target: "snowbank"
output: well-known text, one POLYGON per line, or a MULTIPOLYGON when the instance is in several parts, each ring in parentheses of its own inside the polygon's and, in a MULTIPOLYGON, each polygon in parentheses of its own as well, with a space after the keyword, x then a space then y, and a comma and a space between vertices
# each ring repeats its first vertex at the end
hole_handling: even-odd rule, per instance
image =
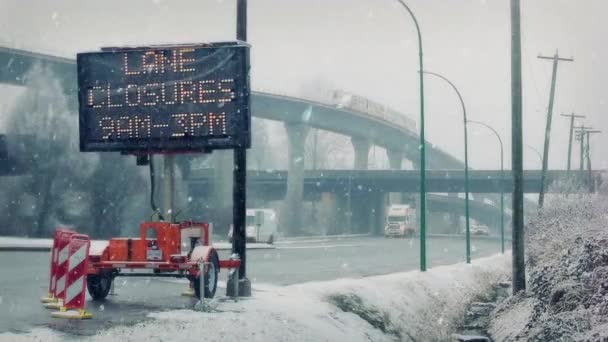
POLYGON ((608 225, 608 198, 603 195, 583 196, 559 196, 546 204, 544 209, 535 217, 531 219, 526 229, 527 239, 527 291, 506 300, 496 308, 490 330, 493 338, 498 341, 608 341, 608 233, 605 229, 608 225))
MULTIPOLYGON (((149 321, 130 326, 113 327, 89 339, 96 341, 165 341, 169 340, 192 341, 344 341, 447 340, 455 324, 463 318, 466 304, 488 291, 497 281, 506 279, 510 270, 510 256, 497 256, 476 260, 473 265, 459 264, 434 268, 424 273, 417 271, 358 279, 342 279, 333 281, 309 283, 282 287, 265 286, 254 284, 254 297, 236 302, 224 299, 211 302, 212 312, 202 312, 182 310, 151 313, 149 321)), ((24 335, 0 334, 0 340, 4 338, 16 338, 24 340, 62 341, 71 338, 48 330, 38 329, 24 335)))

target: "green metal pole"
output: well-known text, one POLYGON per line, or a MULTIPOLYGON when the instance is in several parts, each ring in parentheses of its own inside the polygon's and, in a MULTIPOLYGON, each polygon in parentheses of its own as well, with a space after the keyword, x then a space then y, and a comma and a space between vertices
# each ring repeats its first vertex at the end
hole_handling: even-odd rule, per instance
POLYGON ((466 227, 465 231, 466 249, 466 261, 469 265, 471 262, 471 254, 470 231, 470 220, 469 197, 468 155, 468 145, 467 122, 467 117, 465 104, 461 94, 457 88, 450 80, 443 76, 439 74, 427 71, 423 71, 423 73, 433 75, 440 78, 448 83, 453 89, 456 93, 460 101, 462 108, 463 112, 464 128, 464 153, 465 165, 464 169, 465 175, 465 215, 466 227))
POLYGON ((512 207, 513 211, 512 236, 512 290, 514 295, 520 291, 526 289, 525 270, 524 233, 523 176, 523 159, 522 114, 523 110, 522 73, 521 28, 520 0, 511 0, 511 36, 512 40, 511 49, 511 85, 512 107, 512 162, 513 184, 513 203, 512 207))
POLYGON ((426 271, 427 268, 426 263, 426 166, 425 143, 424 107, 424 77, 422 71, 424 70, 423 65, 423 49, 421 31, 417 20, 414 14, 408 6, 401 0, 397 0, 399 4, 401 4, 409 14, 413 20, 416 28, 418 37, 419 61, 420 104, 420 147, 419 145, 420 153, 420 230, 420 271, 426 271))
POLYGON ((488 125, 480 121, 469 120, 468 123, 473 123, 481 125, 489 129, 494 133, 497 138, 499 142, 500 148, 500 168, 501 166, 500 190, 501 200, 500 198, 501 214, 501 224, 500 228, 501 234, 501 253, 504 254, 504 248, 505 250, 504 244, 505 240, 504 239, 504 191, 503 187, 504 181, 504 152, 503 143, 501 138, 499 134, 495 129, 488 125))

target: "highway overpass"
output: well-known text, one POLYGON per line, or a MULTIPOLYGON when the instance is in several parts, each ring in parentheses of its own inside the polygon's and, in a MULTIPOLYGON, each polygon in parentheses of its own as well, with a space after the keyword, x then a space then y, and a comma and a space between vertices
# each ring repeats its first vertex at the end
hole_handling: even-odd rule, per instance
MULTIPOLYGON (((412 193, 419 193, 420 172, 416 170, 305 170, 304 175, 304 193, 340 192, 350 189, 355 189, 359 191, 370 191, 412 193)), ((513 179, 510 171, 505 171, 503 178, 499 170, 469 170, 469 188, 471 193, 478 193, 494 194, 502 192, 511 193, 513 188, 513 179)), ((464 193, 464 171, 450 170, 431 170, 426 173, 427 192, 446 193, 464 193)), ((267 193, 276 193, 284 195, 288 176, 288 171, 248 171, 249 188, 267 193)), ((540 189, 541 170, 525 170, 524 175, 524 193, 538 193, 540 189)), ((557 192, 573 191, 577 189, 560 188, 551 186, 557 181, 566 179, 569 171, 555 170, 548 170, 546 180, 547 192, 557 192)), ((213 169, 191 171, 187 178, 189 182, 203 184, 213 182, 213 169)), ((602 171, 593 171, 594 177, 598 177, 602 171)), ((572 175, 579 175, 576 171, 572 175)), ((588 177, 586 171, 583 176, 588 177)))

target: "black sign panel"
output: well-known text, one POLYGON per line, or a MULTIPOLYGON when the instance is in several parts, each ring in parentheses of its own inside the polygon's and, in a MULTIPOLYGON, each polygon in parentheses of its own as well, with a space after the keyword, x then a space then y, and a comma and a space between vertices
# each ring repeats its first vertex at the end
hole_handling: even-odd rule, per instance
POLYGON ((200 45, 188 45, 136 48, 106 49, 102 52, 82 53, 77 56, 80 116, 80 151, 115 151, 139 153, 152 152, 199 152, 240 147, 250 148, 249 46, 241 42, 200 45))

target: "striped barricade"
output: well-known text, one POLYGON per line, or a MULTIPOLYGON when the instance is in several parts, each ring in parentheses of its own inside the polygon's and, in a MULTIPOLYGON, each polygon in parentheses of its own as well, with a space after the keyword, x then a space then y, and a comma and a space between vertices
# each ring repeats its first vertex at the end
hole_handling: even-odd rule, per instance
MULTIPOLYGON (((59 311, 51 313, 53 317, 61 318, 82 319, 92 318, 92 315, 85 310, 86 284, 89 251, 90 247, 90 240, 87 235, 75 234, 71 234, 67 250, 68 253, 64 277, 59 279, 64 279, 64 289, 60 297, 63 301, 63 305, 59 311)), ((60 281, 58 280, 57 283, 59 288, 60 281)))
POLYGON ((49 284, 49 291, 50 295, 53 299, 44 304, 45 307, 51 309, 59 309, 63 304, 61 301, 62 296, 65 289, 65 274, 67 269, 68 251, 71 236, 77 233, 70 230, 64 229, 57 229, 55 232, 51 260, 51 270, 49 284))

